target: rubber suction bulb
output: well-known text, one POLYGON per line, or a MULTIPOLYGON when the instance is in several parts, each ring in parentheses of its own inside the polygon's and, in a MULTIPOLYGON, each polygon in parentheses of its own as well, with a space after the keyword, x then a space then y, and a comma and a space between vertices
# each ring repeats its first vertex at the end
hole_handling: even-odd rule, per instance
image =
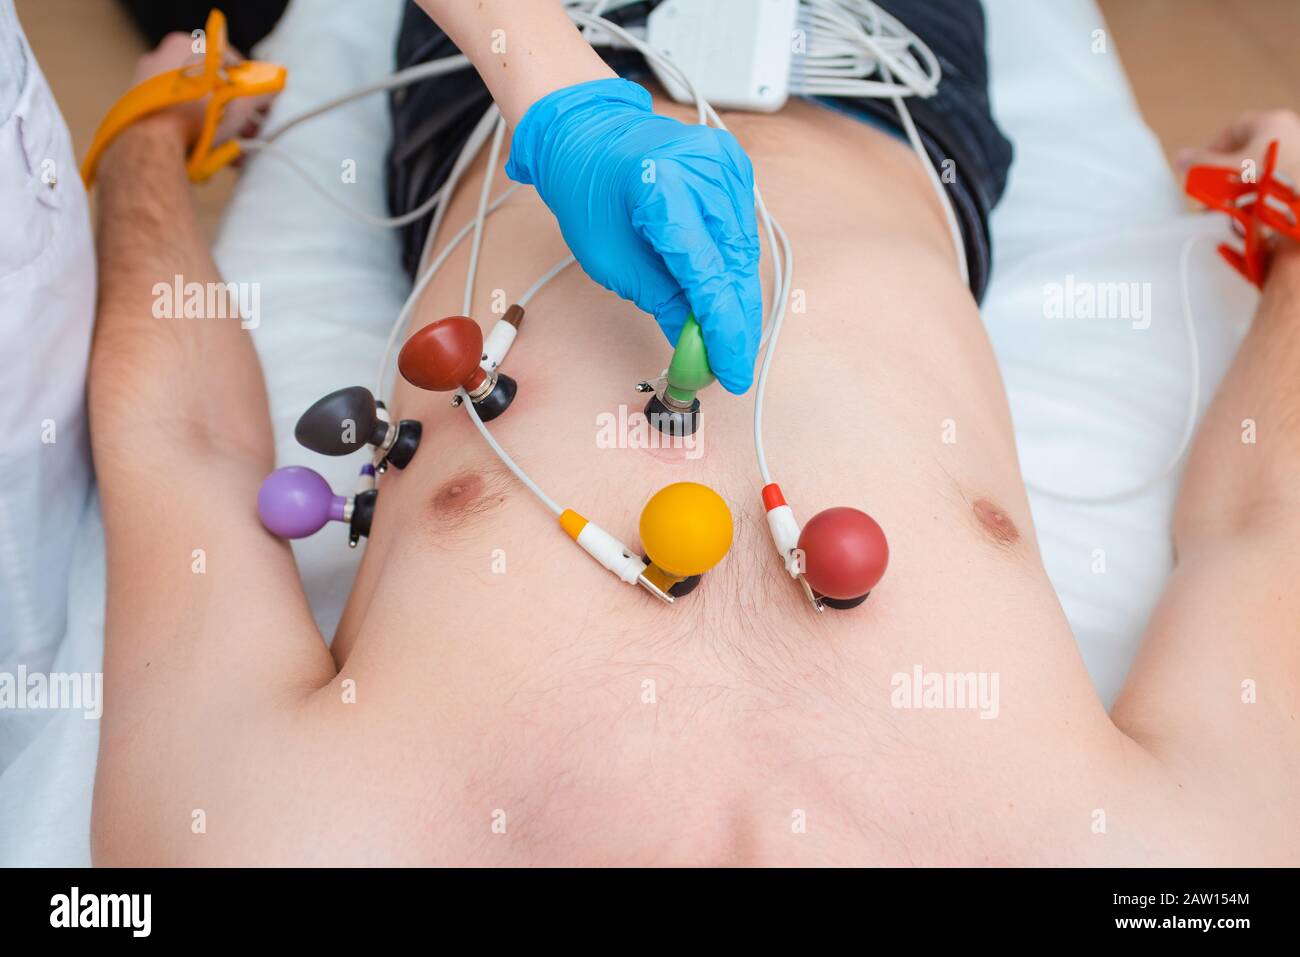
POLYGON ((313 403, 302 415, 295 426, 295 438, 304 447, 321 454, 335 456, 349 454, 369 444, 382 445, 387 433, 387 424, 380 420, 375 400, 369 390, 360 386, 352 386, 332 392, 313 403))
MULTIPOLYGON (((797 544, 804 557, 804 575, 810 587, 820 595, 838 602, 852 601, 856 605, 882 579, 888 563, 889 553, 887 541, 881 527, 866 513, 850 507, 832 507, 816 514, 803 527, 797 544)), ((831 607, 844 607, 837 603, 831 607)))
POLYGON ((400 373, 407 381, 421 389, 443 392, 463 387, 470 389, 482 380, 484 373, 478 366, 482 356, 483 342, 482 333, 477 323, 465 316, 450 316, 425 326, 410 336, 399 353, 398 366, 400 373))
POLYGON ((640 520, 640 538, 646 554, 654 565, 673 576, 683 578, 703 574, 720 562, 730 548, 734 531, 732 517, 724 500, 708 486, 692 482, 679 482, 667 486, 652 496, 642 512, 640 520))
POLYGON ((263 482, 259 490, 257 505, 259 517, 266 528, 276 536, 288 539, 296 539, 309 536, 320 530, 330 519, 341 519, 345 498, 334 494, 325 479, 315 471, 301 466, 290 466, 273 471, 263 482))

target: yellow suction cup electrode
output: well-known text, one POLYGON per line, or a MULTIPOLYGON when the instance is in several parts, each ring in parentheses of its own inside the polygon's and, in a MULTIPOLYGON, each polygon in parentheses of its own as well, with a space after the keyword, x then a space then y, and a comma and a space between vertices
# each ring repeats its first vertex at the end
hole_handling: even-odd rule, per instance
POLYGON ((612 535, 572 509, 563 509, 559 517, 560 526, 579 546, 624 582, 642 586, 667 604, 695 589, 704 573, 719 563, 729 550, 733 535, 733 522, 728 506, 718 494, 706 486, 690 481, 666 486, 653 496, 642 511, 640 529, 644 559, 612 535))
POLYGON ((643 548, 650 563, 644 570, 644 577, 659 590, 678 597, 693 589, 702 575, 720 562, 728 552, 733 538, 733 521, 726 502, 708 486, 692 482, 680 482, 666 486, 653 496, 642 511, 640 522, 640 535, 643 548))

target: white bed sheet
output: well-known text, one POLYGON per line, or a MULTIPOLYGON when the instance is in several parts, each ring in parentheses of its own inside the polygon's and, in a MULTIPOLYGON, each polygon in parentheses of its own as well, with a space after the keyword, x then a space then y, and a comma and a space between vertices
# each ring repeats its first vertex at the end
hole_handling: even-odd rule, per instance
POLYGON ((1008 392, 1042 555, 1095 685, 1108 706, 1118 692, 1172 563, 1169 526, 1179 470, 1139 497, 1103 506, 1072 505, 1033 491, 1033 485, 1089 497, 1135 486, 1161 471, 1176 448, 1184 425, 1190 384, 1177 261, 1187 236, 1200 236, 1189 257, 1189 296, 1201 357, 1200 412, 1204 409, 1236 350, 1254 309, 1256 294, 1217 258, 1213 245, 1228 234, 1222 217, 1185 213, 1180 189, 1154 136, 1141 120, 1104 21, 1092 0, 1053 0, 1049 3, 986 0, 994 113, 1017 149, 1006 196, 992 218, 994 273, 982 310, 1008 392), (1149 283, 1150 322, 1120 319, 1044 319, 1045 286, 1064 286, 1072 276, 1075 283, 1149 283))
MULTIPOLYGON (((1177 253, 1189 231, 1221 232, 1219 225, 1183 217, 1177 189, 1157 143, 1137 113, 1113 47, 1093 53, 1094 31, 1105 27, 1092 0, 986 0, 995 113, 1017 148, 1007 193, 993 220, 995 271, 983 312, 1008 385, 1025 472, 1029 480, 1089 494, 1156 470, 1181 428, 1187 376, 1178 308, 1177 253), (1044 284, 1077 280, 1150 282, 1153 320, 1146 330, 1115 320, 1045 321, 1044 284)), ((227 279, 261 283, 262 323, 254 334, 267 376, 280 463, 310 464, 340 488, 350 487, 361 459, 329 459, 303 451, 291 438, 295 417, 320 394, 345 384, 371 384, 385 334, 407 291, 393 234, 364 228, 316 196, 276 159, 266 156, 250 162, 224 220, 215 255, 227 279)), ((1173 476, 1148 495, 1122 504, 1083 509, 1034 494, 1032 504, 1043 556, 1099 692, 1109 701, 1120 684, 1171 559, 1167 533, 1173 476), (1106 571, 1096 572, 1100 548, 1106 571)), ((89 863, 88 827, 98 725, 78 713, 0 714, 0 865, 79 865, 89 863)), ((297 0, 257 53, 288 65, 290 80, 270 124, 389 71, 402 0, 297 0)), ((389 129, 384 98, 376 96, 296 129, 283 142, 343 199, 376 212, 383 211, 383 164, 389 129), (356 163, 356 183, 344 184, 339 174, 347 161, 356 163)), ((1192 260, 1192 286, 1205 369, 1202 405, 1225 368, 1252 309, 1252 296, 1202 242, 1192 260)), ((96 501, 84 517, 73 573, 67 634, 57 651, 55 671, 99 671, 102 658, 104 540, 96 501)), ((294 543, 307 593, 324 634, 334 631, 359 557, 333 534, 294 543)))

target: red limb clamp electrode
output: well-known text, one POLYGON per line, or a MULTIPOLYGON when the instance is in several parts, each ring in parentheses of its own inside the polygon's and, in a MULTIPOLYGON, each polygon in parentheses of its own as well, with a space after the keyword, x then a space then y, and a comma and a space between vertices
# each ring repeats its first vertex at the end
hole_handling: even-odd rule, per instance
POLYGON ((1274 231, 1295 240, 1300 240, 1300 196, 1286 178, 1275 171, 1279 145, 1275 139, 1267 148, 1262 169, 1256 182, 1245 181, 1239 169, 1208 166, 1194 166, 1188 170, 1185 188, 1187 194, 1207 206, 1227 214, 1232 221, 1234 230, 1244 237, 1244 249, 1239 251, 1224 243, 1217 247, 1221 256, 1255 286, 1262 288, 1267 272, 1271 253, 1268 242, 1269 231, 1274 231))

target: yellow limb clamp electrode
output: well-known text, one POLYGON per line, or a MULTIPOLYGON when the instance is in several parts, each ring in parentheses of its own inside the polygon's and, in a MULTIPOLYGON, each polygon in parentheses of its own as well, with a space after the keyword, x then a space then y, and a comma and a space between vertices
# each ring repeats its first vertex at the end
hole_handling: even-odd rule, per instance
POLYGON ((99 127, 81 168, 81 176, 88 191, 92 186, 97 165, 105 149, 125 128, 144 117, 170 107, 210 96, 200 134, 190 151, 187 163, 187 173, 192 182, 201 182, 241 155, 238 142, 230 140, 213 149, 213 142, 225 105, 233 98, 277 93, 283 88, 288 72, 278 64, 248 60, 238 61, 229 56, 225 15, 214 8, 207 18, 202 62, 162 73, 133 87, 112 107, 99 127))

